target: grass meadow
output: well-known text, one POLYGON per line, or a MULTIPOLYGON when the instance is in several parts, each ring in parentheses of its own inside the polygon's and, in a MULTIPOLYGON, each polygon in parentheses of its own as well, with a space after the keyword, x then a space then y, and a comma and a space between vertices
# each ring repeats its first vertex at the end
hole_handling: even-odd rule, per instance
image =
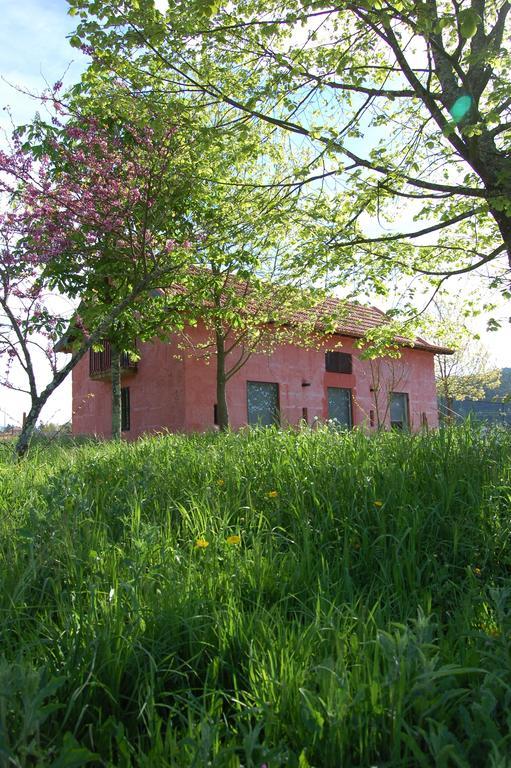
POLYGON ((0 446, 0 767, 76 768, 83 765, 116 767, 313 768, 436 766, 505 768, 511 764, 511 431, 468 426, 419 435, 264 430, 222 435, 162 436, 130 444, 99 444, 35 447, 26 461, 14 463, 6 445, 0 446))

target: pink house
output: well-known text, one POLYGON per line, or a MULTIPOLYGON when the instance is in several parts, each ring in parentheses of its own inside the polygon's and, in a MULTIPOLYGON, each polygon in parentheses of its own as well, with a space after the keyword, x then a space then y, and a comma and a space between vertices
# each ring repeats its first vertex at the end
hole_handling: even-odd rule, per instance
MULTIPOLYGON (((277 346, 271 354, 254 354, 227 384, 227 399, 231 428, 237 429, 248 424, 265 424, 297 425, 305 421, 310 425, 330 419, 344 427, 362 426, 370 430, 383 426, 416 430, 424 426, 435 427, 439 424, 434 372, 434 355, 450 353, 447 349, 430 344, 420 338, 412 342, 400 338, 401 355, 399 359, 382 358, 376 361, 362 360, 356 342, 368 329, 382 324, 386 317, 377 309, 351 305, 347 318, 334 334, 324 335, 320 344, 313 349, 289 343, 277 346)), ((216 364, 197 355, 184 353, 177 335, 167 342, 157 341, 139 345, 140 359, 135 363, 124 357, 122 369, 122 423, 124 436, 129 439, 160 431, 185 432, 214 430, 216 418, 216 364)), ((106 344, 103 352, 92 352, 83 358, 73 371, 72 392, 73 410, 72 433, 109 436, 111 420, 111 385, 109 379, 109 348, 106 344)), ((195 348, 210 337, 206 327, 200 324, 186 331, 195 348)))

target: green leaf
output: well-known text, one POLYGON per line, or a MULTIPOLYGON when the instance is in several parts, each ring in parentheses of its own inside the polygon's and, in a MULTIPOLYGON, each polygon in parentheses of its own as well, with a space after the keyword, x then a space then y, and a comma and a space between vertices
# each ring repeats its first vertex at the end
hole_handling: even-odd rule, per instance
POLYGON ((454 17, 451 15, 443 16, 439 19, 435 28, 435 31, 440 32, 450 26, 453 26, 454 22, 454 17))
POLYGON ((50 768, 79 768, 98 759, 99 755, 92 753, 87 748, 81 747, 72 734, 66 733, 64 737, 62 749, 59 756, 51 763, 50 768))
POLYGON ((481 24, 481 18, 477 12, 471 8, 467 8, 460 11, 458 17, 460 24, 460 30, 462 35, 466 40, 474 36, 477 30, 478 25, 481 24))

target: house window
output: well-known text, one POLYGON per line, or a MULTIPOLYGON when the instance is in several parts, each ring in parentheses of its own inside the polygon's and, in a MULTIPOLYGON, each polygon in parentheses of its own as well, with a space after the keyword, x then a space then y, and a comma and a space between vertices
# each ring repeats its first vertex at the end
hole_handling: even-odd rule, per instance
POLYGON ((279 423, 279 391, 277 383, 257 382, 247 381, 247 402, 248 424, 256 426, 269 426, 279 423))
POLYGON ((408 393, 391 392, 390 395, 390 412, 391 428, 402 430, 409 429, 409 408, 408 393))
POLYGON ((351 354, 334 351, 327 351, 325 354, 325 368, 327 372, 331 372, 348 374, 352 374, 352 356, 351 354))
POLYGON ((213 417, 214 425, 218 425, 218 405, 216 402, 214 405, 214 410, 213 417))
POLYGON ((130 391, 129 387, 121 388, 121 431, 130 431, 130 391))
POLYGON ((334 387, 327 387, 328 403, 328 419, 334 422, 339 426, 351 428, 352 424, 352 401, 350 389, 334 387))

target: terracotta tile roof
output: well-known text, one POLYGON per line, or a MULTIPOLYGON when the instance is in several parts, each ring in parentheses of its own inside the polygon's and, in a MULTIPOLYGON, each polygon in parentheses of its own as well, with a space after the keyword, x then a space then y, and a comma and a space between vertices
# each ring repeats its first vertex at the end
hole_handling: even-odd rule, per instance
MULTIPOLYGON (((366 332, 383 325, 390 319, 384 312, 373 306, 365 306, 333 297, 329 297, 311 307, 293 312, 288 322, 298 324, 309 324, 314 323, 318 330, 322 330, 322 318, 330 318, 338 313, 341 319, 334 332, 338 335, 361 339, 366 332)), ((453 354, 453 349, 433 344, 420 337, 412 339, 397 335, 394 340, 401 346, 424 350, 436 354, 453 354)), ((240 296, 250 296, 250 287, 246 281, 238 279, 234 274, 227 278, 225 285, 229 285, 240 296)), ((76 331, 71 324, 67 332, 55 347, 55 351, 68 351, 69 346, 72 335, 76 335, 76 331)), ((164 294, 185 295, 189 289, 184 285, 177 283, 166 289, 156 289, 154 293, 164 294)), ((278 317, 279 305, 278 289, 286 286, 276 286, 274 297, 268 299, 269 309, 274 304, 274 314, 278 317)), ((255 314, 258 308, 256 304, 249 301, 246 306, 248 312, 255 314)), ((208 270, 198 267, 192 267, 192 272, 207 274, 208 270)))
POLYGON ((352 303, 347 303, 333 297, 325 300, 309 310, 304 310, 296 313, 297 322, 301 321, 304 322, 309 318, 311 313, 315 315, 319 318, 323 316, 333 315, 337 312, 343 313, 339 324, 336 329, 336 333, 360 338, 366 331, 379 326, 385 323, 386 317, 384 313, 375 307, 369 307, 352 303))
MULTIPOLYGON (((342 319, 334 332, 338 335, 361 339, 368 330, 381 326, 391 319, 384 312, 373 306, 368 307, 356 303, 348 302, 336 297, 329 297, 310 308, 299 310, 293 313, 289 322, 295 321, 297 325, 304 323, 310 324, 317 317, 316 327, 320 330, 322 325, 321 318, 334 316, 338 312, 342 319)), ((424 350, 436 354, 453 354, 453 349, 433 344, 420 337, 412 339, 397 335, 394 340, 401 346, 424 350)), ((234 274, 226 278, 225 285, 230 287, 240 296, 250 296, 250 287, 246 281, 238 279, 234 274)), ((274 304, 276 316, 279 309, 278 291, 281 286, 276 285, 275 289, 276 293, 273 299, 268 299, 268 304, 274 304)), ((178 294, 186 294, 187 288, 182 285, 177 284, 166 291, 178 294)), ((255 303, 248 301, 247 306, 247 312, 255 314, 258 308, 255 303)), ((192 267, 193 272, 207 275, 210 271, 200 267, 192 267)), ((271 288, 271 284, 265 285, 271 288)))
MULTIPOLYGON (((290 322, 303 323, 310 323, 317 317, 317 328, 321 329, 321 318, 331 317, 338 313, 342 317, 334 333, 355 338, 362 338, 367 331, 380 326, 391 320, 384 312, 373 306, 368 307, 356 303, 348 302, 335 297, 329 297, 309 309, 305 309, 294 312, 290 322)), ((401 346, 411 347, 439 354, 453 354, 452 349, 430 343, 418 336, 414 340, 396 335, 395 340, 401 346)), ((250 295, 250 289, 246 282, 238 280, 234 275, 228 278, 228 282, 240 296, 250 295)), ((275 302, 275 311, 277 314, 279 305, 278 296, 279 287, 276 287, 277 295, 275 302)), ((255 313, 257 307, 249 305, 247 310, 255 313)), ((179 285, 178 292, 184 292, 183 287, 179 285)))
MULTIPOLYGON (((344 310, 345 314, 336 329, 335 334, 357 338, 362 338, 367 331, 385 324, 390 319, 384 312, 373 306, 364 306, 332 297, 327 299, 310 310, 296 313, 297 322, 305 321, 312 311, 319 317, 331 314, 344 310)), ((401 346, 411 347, 439 354, 452 354, 454 350, 431 343, 420 337, 412 339, 397 335, 394 340, 401 346)))

